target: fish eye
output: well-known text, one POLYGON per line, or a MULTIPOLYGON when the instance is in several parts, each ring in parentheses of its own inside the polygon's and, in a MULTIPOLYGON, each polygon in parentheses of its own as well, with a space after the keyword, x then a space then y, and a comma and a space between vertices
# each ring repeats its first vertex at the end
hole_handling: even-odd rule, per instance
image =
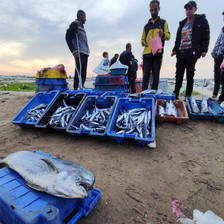
POLYGON ((76 181, 81 181, 82 178, 79 176, 76 178, 76 181))

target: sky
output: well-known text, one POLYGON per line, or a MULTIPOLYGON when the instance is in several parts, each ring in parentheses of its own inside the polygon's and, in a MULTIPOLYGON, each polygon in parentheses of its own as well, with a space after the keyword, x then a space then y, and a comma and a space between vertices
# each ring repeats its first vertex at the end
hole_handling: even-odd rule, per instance
MULTIPOLYGON (((89 77, 97 75, 91 71, 102 61, 102 52, 107 51, 111 59, 115 53, 121 54, 125 49, 126 43, 130 42, 132 45, 132 52, 140 63, 142 60, 143 47, 141 45, 141 37, 144 25, 150 20, 149 5, 150 0, 63 0, 24 0, 1 0, 0 15, 0 75, 24 75, 35 76, 37 71, 45 67, 53 67, 58 64, 64 64, 67 74, 73 76, 75 67, 74 59, 66 44, 65 37, 65 33, 71 22, 75 20, 77 11, 81 9, 85 11, 87 20, 85 26, 90 49, 87 74, 89 77)), ((196 65, 196 69, 195 78, 213 78, 213 59, 211 56, 211 51, 224 23, 221 15, 224 10, 224 0, 197 0, 198 9, 196 13, 200 14, 205 13, 211 30, 209 50, 206 57, 199 59, 196 65)), ((160 17, 167 21, 171 35, 170 40, 165 43, 163 62, 160 76, 163 78, 175 78, 175 70, 176 58, 170 56, 173 48, 176 36, 176 32, 180 21, 186 17, 185 14, 184 5, 189 1, 179 0, 160 0, 160 17)), ((138 77, 142 77, 142 71, 138 71, 138 77)))

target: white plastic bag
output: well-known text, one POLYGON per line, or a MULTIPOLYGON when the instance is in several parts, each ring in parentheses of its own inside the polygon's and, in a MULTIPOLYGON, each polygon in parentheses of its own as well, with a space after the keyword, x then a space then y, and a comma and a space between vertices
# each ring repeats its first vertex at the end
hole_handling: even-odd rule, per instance
POLYGON ((109 71, 109 64, 110 60, 107 58, 103 58, 103 59, 97 66, 93 71, 95 73, 99 75, 107 74, 109 71))

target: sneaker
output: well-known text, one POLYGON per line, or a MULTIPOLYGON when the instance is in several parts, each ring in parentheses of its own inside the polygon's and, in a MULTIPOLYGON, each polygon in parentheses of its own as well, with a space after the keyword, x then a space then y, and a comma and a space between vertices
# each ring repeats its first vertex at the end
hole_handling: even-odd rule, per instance
POLYGON ((217 101, 219 99, 216 97, 209 97, 208 100, 213 101, 217 101))
POLYGON ((152 149, 156 148, 156 141, 153 142, 146 145, 150 148, 154 148, 152 149))

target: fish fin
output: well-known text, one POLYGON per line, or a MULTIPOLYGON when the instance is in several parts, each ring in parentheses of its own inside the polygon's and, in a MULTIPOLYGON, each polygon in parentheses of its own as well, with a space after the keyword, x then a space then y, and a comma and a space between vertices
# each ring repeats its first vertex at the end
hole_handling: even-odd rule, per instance
POLYGON ((50 171, 59 173, 58 169, 56 167, 52 162, 47 159, 40 159, 42 160, 47 164, 50 170, 50 171))
POLYGON ((25 184, 31 188, 38 191, 45 191, 45 189, 41 187, 40 186, 30 182, 26 180, 25 184))

